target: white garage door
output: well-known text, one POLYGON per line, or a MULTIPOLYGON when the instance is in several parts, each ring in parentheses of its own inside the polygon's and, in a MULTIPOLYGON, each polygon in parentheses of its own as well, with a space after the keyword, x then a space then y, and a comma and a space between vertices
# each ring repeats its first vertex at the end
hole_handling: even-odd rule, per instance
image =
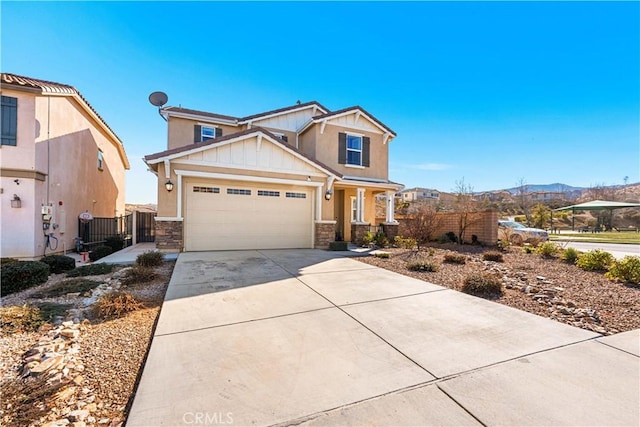
POLYGON ((186 201, 184 210, 185 247, 187 251, 249 249, 308 248, 312 247, 312 201, 313 189, 305 187, 266 185, 257 185, 253 183, 233 182, 226 184, 219 184, 206 182, 187 182, 186 187, 186 201))

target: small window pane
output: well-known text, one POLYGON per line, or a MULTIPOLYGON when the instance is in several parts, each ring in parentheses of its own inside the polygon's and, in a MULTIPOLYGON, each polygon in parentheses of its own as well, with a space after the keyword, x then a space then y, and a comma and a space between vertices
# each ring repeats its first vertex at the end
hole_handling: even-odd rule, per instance
POLYGON ((361 165, 361 152, 353 151, 347 151, 347 163, 353 165, 361 165))
POLYGON ((362 148, 362 137, 350 135, 347 135, 347 148, 350 149, 357 150, 361 150, 362 148))
POLYGON ((201 134, 202 138, 201 137, 202 142, 215 138, 215 128, 202 126, 201 130, 201 134))
POLYGON ((290 192, 286 192, 286 197, 288 198, 292 198, 305 199, 306 197, 306 193, 290 192))
POLYGON ((251 195, 251 190, 239 189, 228 188, 227 190, 227 194, 234 195, 251 195))
POLYGON ((258 190, 258 196, 276 197, 280 197, 280 192, 278 191, 272 191, 262 190, 258 190))

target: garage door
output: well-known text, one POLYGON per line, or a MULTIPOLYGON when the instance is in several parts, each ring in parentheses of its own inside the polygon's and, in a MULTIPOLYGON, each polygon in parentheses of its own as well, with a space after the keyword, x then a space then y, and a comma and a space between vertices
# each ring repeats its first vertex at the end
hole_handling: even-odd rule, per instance
POLYGON ((248 249, 312 248, 312 199, 313 189, 303 187, 268 185, 256 185, 252 183, 233 182, 225 185, 206 182, 187 182, 184 214, 185 246, 186 251, 248 249))

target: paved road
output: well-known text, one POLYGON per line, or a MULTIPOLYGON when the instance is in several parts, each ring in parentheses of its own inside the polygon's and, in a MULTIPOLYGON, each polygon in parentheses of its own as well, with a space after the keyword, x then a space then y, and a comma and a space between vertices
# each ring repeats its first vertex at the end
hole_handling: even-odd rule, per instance
POLYGON ((590 251, 596 249, 600 249, 609 252, 618 259, 622 259, 626 256, 631 255, 640 256, 640 245, 634 244, 620 244, 598 243, 571 241, 556 241, 559 245, 574 248, 581 251, 590 251))
POLYGON ((248 426, 297 425, 337 426, 494 425, 640 425, 640 329, 608 337, 385 270, 325 251, 303 250, 180 253, 165 299, 144 369, 126 426, 225 425, 248 426))

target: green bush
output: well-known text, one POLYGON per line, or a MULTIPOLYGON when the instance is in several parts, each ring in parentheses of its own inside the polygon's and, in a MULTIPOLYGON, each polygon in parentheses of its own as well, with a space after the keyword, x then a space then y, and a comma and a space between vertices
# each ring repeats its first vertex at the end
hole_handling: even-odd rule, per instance
POLYGON ((615 281, 621 281, 625 283, 629 283, 639 285, 640 283, 640 257, 636 256, 625 256, 621 261, 614 261, 609 270, 605 275, 608 279, 615 281))
POLYGON ((389 243, 388 239, 384 233, 380 232, 378 232, 375 236, 375 245, 381 248, 387 247, 389 243))
POLYGON ((455 234, 455 233, 451 232, 451 231, 446 233, 439 236, 438 239, 438 243, 444 244, 449 243, 453 243, 457 242, 457 238, 455 234))
POLYGON ((502 252, 497 251, 488 251, 484 253, 483 252, 482 259, 486 261, 502 262, 504 261, 502 252))
POLYGON ((99 282, 82 278, 74 278, 70 279, 66 279, 45 290, 33 295, 34 298, 46 298, 57 297, 72 293, 78 293, 85 294, 99 286, 102 282, 99 282))
POLYGON ((93 264, 81 266, 73 270, 67 271, 67 277, 78 277, 87 276, 100 275, 109 273, 114 270, 114 265, 103 263, 93 264))
POLYGON ((417 260, 411 261, 407 263, 407 269, 412 271, 425 272, 438 272, 439 266, 435 261, 428 259, 419 259, 417 260))
POLYGON ((416 239, 412 238, 405 238, 401 236, 396 236, 394 239, 394 243, 397 247, 405 249, 413 249, 417 246, 417 242, 416 239))
POLYGON ((107 246, 101 245, 103 246, 98 246, 89 253, 89 257, 92 262, 94 262, 111 254, 114 251, 108 246, 107 246))
POLYGON ((462 289, 463 292, 473 295, 485 297, 499 297, 503 293, 501 280, 495 275, 484 273, 471 273, 465 277, 462 289))
POLYGON ((375 236, 369 231, 368 231, 363 235, 362 240, 363 245, 368 245, 374 242, 375 238, 375 236))
POLYGON ((33 286, 41 284, 46 282, 50 273, 50 269, 48 265, 42 262, 36 261, 21 261, 2 265, 0 274, 1 288, 0 295, 3 296, 23 290, 33 286))
POLYGON ((559 249, 558 247, 555 243, 548 241, 541 244, 536 248, 536 252, 543 257, 548 258, 552 258, 558 253, 559 249))
POLYGON ((448 263, 459 264, 465 264, 466 262, 466 258, 467 257, 462 254, 452 253, 446 253, 444 257, 444 262, 448 263))
POLYGON ((75 259, 67 256, 61 255, 50 255, 43 257, 40 261, 50 266, 50 272, 54 274, 58 274, 74 269, 76 265, 75 259))
POLYGON ((112 252, 116 252, 123 249, 124 247, 124 243, 125 243, 123 238, 119 236, 110 236, 105 239, 105 244, 103 245, 110 247, 112 250, 112 252))
POLYGON ((609 267, 614 263, 614 257, 610 253, 598 249, 581 254, 578 258, 576 263, 578 267, 584 270, 591 271, 607 271, 609 267))
POLYGON ((122 285, 130 285, 150 282, 158 277, 158 274, 150 267, 136 265, 127 271, 126 276, 122 280, 122 285))
POLYGON ((19 262, 19 260, 15 258, 5 257, 4 258, 0 258, 0 265, 2 265, 12 263, 19 262))
POLYGON ((579 256, 580 256, 581 252, 574 248, 570 247, 569 247, 565 249, 561 252, 560 259, 570 264, 574 264, 576 263, 579 256))
POLYGON ((390 258, 390 254, 385 252, 378 252, 380 253, 375 253, 374 256, 378 258, 384 259, 388 259, 390 258))
POLYGON ((162 264, 164 259, 164 255, 160 252, 151 250, 152 251, 147 251, 137 256, 136 260, 136 264, 145 267, 151 267, 158 266, 162 264))
POLYGON ((523 253, 528 254, 534 253, 536 250, 536 248, 530 244, 526 243, 523 247, 522 249, 523 253))

